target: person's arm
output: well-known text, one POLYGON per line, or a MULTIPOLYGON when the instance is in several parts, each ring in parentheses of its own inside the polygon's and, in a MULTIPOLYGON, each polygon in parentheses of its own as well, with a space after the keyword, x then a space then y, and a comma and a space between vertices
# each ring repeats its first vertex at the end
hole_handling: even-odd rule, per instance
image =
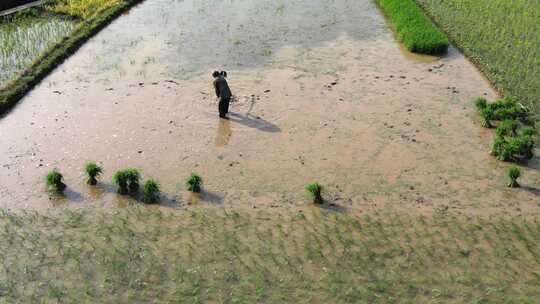
POLYGON ((214 83, 215 92, 217 97, 219 98, 220 96, 220 89, 219 91, 217 80, 214 80, 213 85, 214 83))

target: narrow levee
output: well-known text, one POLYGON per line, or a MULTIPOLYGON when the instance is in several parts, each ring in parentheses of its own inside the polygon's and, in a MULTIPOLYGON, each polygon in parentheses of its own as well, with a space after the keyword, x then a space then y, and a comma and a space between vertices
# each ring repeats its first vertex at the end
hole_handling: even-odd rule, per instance
POLYGON ((238 1, 148 0, 116 21, 90 41, 37 87, 8 115, 0 120, 0 207, 18 210, 87 206, 117 208, 135 201, 117 194, 110 180, 115 170, 125 167, 139 167, 145 177, 157 178, 163 189, 162 206, 180 208, 192 205, 283 210, 302 208, 307 204, 303 186, 317 180, 326 187, 325 196, 331 207, 354 212, 382 208, 415 213, 449 212, 458 213, 491 213, 503 211, 515 214, 539 214, 538 191, 532 183, 540 177, 534 168, 525 168, 522 184, 532 186, 517 190, 506 190, 503 165, 488 155, 490 133, 479 126, 471 100, 478 96, 497 97, 496 93, 472 64, 453 48, 443 58, 412 55, 400 46, 372 0, 238 1), (227 70, 234 97, 229 120, 218 120, 217 103, 213 94, 211 74, 212 70, 227 70), (68 187, 65 198, 52 197, 44 191, 43 178, 54 167, 64 173, 68 187), (90 160, 100 162, 106 170, 102 181, 96 189, 85 185, 82 169, 84 163, 90 160), (193 170, 203 175, 205 192, 196 199, 185 192, 183 181, 193 170))

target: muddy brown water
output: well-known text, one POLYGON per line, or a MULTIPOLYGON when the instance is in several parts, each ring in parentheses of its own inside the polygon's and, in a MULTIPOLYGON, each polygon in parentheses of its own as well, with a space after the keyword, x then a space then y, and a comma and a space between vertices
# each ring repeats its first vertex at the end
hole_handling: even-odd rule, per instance
POLYGON ((301 209, 309 205, 304 188, 307 183, 317 180, 326 187, 325 196, 331 209, 349 211, 364 211, 389 208, 412 213, 446 212, 472 214, 507 213, 537 215, 540 209, 539 175, 533 164, 524 168, 521 190, 505 189, 505 165, 488 155, 491 132, 480 127, 471 100, 478 96, 496 98, 497 94, 477 70, 454 47, 442 58, 413 55, 400 46, 372 0, 240 1, 148 0, 120 18, 93 39, 41 83, 8 115, 0 119, 0 207, 12 210, 40 210, 57 207, 74 208, 85 206, 116 208, 135 203, 134 199, 117 195, 110 181, 114 171, 124 167, 141 168, 144 178, 155 177, 163 187, 163 207, 182 208, 209 206, 244 208, 301 209), (227 70, 235 98, 229 120, 219 120, 210 75, 214 69, 227 70), (65 197, 50 196, 44 189, 43 176, 52 168, 57 168, 64 174, 68 188, 65 197), (82 168, 87 160, 99 161, 106 171, 101 183, 96 188, 85 186, 82 168), (199 197, 185 192, 183 181, 193 170, 203 175, 205 192, 199 197))

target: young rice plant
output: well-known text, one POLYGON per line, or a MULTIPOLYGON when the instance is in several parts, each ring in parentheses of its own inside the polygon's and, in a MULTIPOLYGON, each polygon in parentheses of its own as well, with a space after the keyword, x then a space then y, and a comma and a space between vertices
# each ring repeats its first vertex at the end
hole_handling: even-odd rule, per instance
POLYGON ((97 179, 103 172, 103 168, 95 163, 94 162, 90 162, 86 164, 84 169, 87 176, 87 183, 90 185, 96 185, 97 183, 97 179))
POLYGON ((514 166, 510 166, 508 170, 508 177, 509 181, 508 186, 509 187, 513 188, 520 187, 519 182, 518 184, 517 179, 521 176, 521 172, 519 168, 517 166, 513 165, 514 166))
POLYGON ((186 186, 188 190, 189 191, 197 193, 200 193, 202 189, 202 180, 201 176, 194 172, 187 178, 186 182, 186 186))
POLYGON ((63 175, 55 169, 54 169, 48 173, 45 178, 45 181, 47 189, 56 191, 57 192, 62 192, 65 190, 66 186, 63 182, 63 175))
POLYGON ((148 179, 144 184, 142 188, 143 201, 146 203, 155 203, 159 201, 160 187, 158 183, 153 179, 148 179))
POLYGON ((134 192, 138 190, 139 186, 140 175, 138 169, 129 168, 128 169, 118 170, 113 176, 113 181, 118 187, 118 192, 121 194, 127 194, 130 192, 134 192))
POLYGON ((306 186, 306 190, 307 190, 309 195, 315 204, 321 204, 323 203, 322 192, 323 188, 318 182, 314 182, 314 183, 309 184, 306 186))

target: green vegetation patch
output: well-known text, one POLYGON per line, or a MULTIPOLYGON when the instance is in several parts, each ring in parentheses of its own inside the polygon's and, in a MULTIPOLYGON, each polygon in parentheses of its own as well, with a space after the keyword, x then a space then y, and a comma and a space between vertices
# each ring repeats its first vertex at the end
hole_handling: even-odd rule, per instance
POLYGON ((60 193, 64 191, 66 187, 66 186, 63 181, 63 175, 55 169, 53 169, 46 175, 45 179, 46 189, 54 191, 60 193))
POLYGON ((198 174, 194 172, 192 172, 190 176, 187 178, 185 183, 187 190, 192 192, 199 193, 202 191, 202 185, 203 181, 202 177, 198 174))
POLYGON ((515 96, 536 112, 540 114, 540 1, 522 0, 455 0, 451 1, 443 0, 416 0, 436 21, 463 52, 476 63, 485 72, 492 83, 505 95, 515 96))
POLYGON ((54 12, 68 15, 74 17, 82 19, 87 19, 93 16, 100 11, 117 6, 121 4, 122 0, 54 0, 49 6, 48 4, 48 9, 54 12))
POLYGON ((135 193, 139 189, 140 181, 140 174, 138 170, 133 168, 118 170, 113 176, 113 182, 118 188, 118 192, 121 194, 135 193))
POLYGON ((306 187, 308 194, 312 200, 314 204, 320 204, 324 203, 324 201, 322 197, 322 193, 323 187, 317 182, 313 182, 315 183, 308 184, 306 187))
POLYGON ((530 110, 512 97, 506 97, 489 104, 485 98, 480 97, 475 100, 475 104, 478 112, 482 119, 482 125, 488 128, 492 128, 494 123, 497 123, 496 135, 492 145, 491 154, 499 159, 503 161, 518 161, 524 159, 531 159, 534 155, 534 149, 535 145, 534 136, 536 135, 535 120, 530 110))
POLYGON ((508 177, 509 181, 508 186, 509 187, 513 188, 520 187, 519 183, 517 181, 518 179, 521 175, 521 171, 517 166, 513 165, 514 166, 510 166, 508 170, 508 177))
POLYGON ((87 177, 87 183, 90 185, 96 185, 97 183, 97 179, 103 172, 103 168, 95 163, 93 162, 89 162, 85 165, 84 170, 87 177))
POLYGON ((116 212, 96 211, 64 211, 60 213, 18 215, 0 212, 0 280, 1 300, 7 303, 338 303, 536 303, 540 296, 540 246, 540 224, 534 219, 502 217, 420 217, 395 214, 372 214, 361 216, 320 211, 283 215, 262 211, 247 213, 232 210, 162 211, 142 206, 133 206, 116 212))
POLYGON ((143 196, 143 202, 148 203, 156 203, 159 201, 160 189, 159 183, 153 179, 149 179, 144 183, 143 188, 142 194, 143 196))
POLYGON ((433 54, 442 54, 446 52, 449 45, 449 41, 442 31, 437 28, 432 22, 423 12, 421 8, 412 0, 377 0, 378 4, 394 25, 398 37, 409 50, 416 53, 433 54))

